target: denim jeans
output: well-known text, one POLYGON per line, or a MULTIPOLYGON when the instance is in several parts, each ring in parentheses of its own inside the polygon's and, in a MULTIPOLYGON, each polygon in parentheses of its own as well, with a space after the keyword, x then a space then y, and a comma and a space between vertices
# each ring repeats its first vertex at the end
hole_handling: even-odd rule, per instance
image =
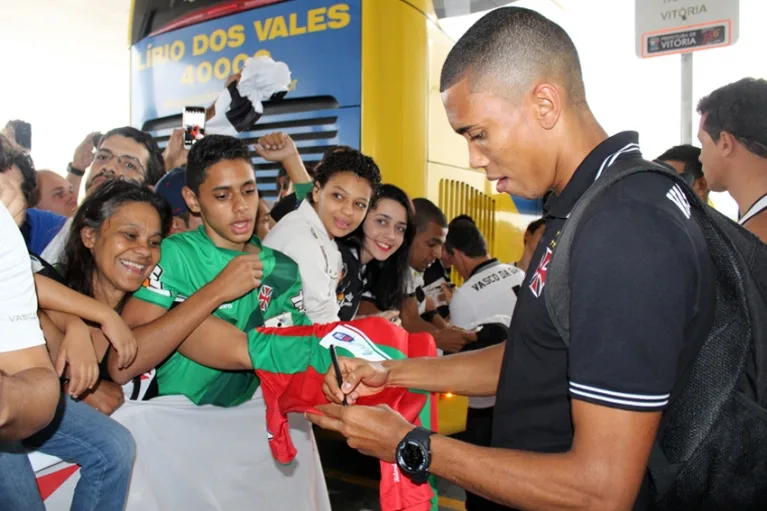
MULTIPOLYGON (((51 424, 24 442, 24 446, 81 466, 80 479, 76 487, 71 507, 71 511, 120 511, 124 509, 135 456, 135 443, 129 431, 118 423, 87 404, 74 401, 68 396, 60 400, 56 415, 51 424)), ((0 443, 0 499, 3 511, 45 510, 36 485, 35 475, 25 453, 14 452, 13 448, 0 443)))

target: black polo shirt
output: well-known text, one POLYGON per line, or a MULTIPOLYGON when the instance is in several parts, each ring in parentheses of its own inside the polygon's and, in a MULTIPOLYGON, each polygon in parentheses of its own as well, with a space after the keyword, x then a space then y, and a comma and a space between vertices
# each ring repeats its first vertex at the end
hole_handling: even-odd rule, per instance
MULTIPOLYGON (((546 453, 566 452, 572 447, 573 431, 570 404, 574 398, 607 407, 639 411, 661 411, 667 407, 673 387, 712 326, 715 303, 714 271, 701 229, 690 217, 689 205, 668 178, 647 172, 629 177, 610 188, 590 207, 574 239, 570 266, 571 292, 571 342, 568 350, 552 323, 545 304, 547 271, 559 232, 574 205, 605 167, 619 159, 641 158, 635 132, 625 132, 605 140, 586 157, 560 196, 553 196, 547 205, 546 227, 521 288, 511 326, 499 381, 493 430, 493 446, 546 453)), ((644 509, 646 484, 634 509, 644 509)))

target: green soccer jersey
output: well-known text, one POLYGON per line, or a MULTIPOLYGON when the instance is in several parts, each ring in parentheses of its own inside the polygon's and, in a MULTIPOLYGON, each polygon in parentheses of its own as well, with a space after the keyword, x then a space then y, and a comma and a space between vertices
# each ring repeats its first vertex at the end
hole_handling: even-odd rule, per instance
MULTIPOLYGON (((183 301, 215 278, 233 258, 243 253, 217 247, 205 233, 204 226, 194 231, 176 234, 163 240, 161 260, 145 283, 133 296, 144 301, 168 309, 183 301)), ((255 235, 250 242, 261 249, 260 258, 264 265, 261 287, 232 302, 223 304, 213 313, 246 333, 258 326, 302 326, 312 324, 304 314, 300 275, 296 263, 284 254, 261 245, 255 235)), ((234 406, 250 399, 260 383, 253 371, 222 371, 204 366, 187 358, 177 351, 157 368, 158 395, 184 395, 197 405, 210 404, 221 406, 234 406)))

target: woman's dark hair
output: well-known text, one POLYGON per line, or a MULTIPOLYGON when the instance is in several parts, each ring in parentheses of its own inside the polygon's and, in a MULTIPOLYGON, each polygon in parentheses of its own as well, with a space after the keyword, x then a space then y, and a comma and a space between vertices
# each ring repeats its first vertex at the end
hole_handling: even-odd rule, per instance
MULTIPOLYGON (((334 174, 342 172, 350 172, 368 181, 372 187, 373 193, 372 197, 376 197, 381 180, 381 175, 380 170, 372 157, 368 156, 357 150, 347 146, 340 146, 327 151, 315 168, 314 182, 323 188, 334 174)), ((311 193, 306 199, 311 201, 311 193)))
MULTIPOLYGON (((373 296, 377 308, 382 311, 394 309, 400 309, 406 294, 406 287, 407 275, 410 267, 409 260, 410 250, 416 233, 415 220, 415 215, 411 201, 405 192, 396 186, 389 184, 385 184, 380 187, 379 192, 371 209, 375 208, 377 203, 382 199, 391 199, 402 205, 406 210, 407 225, 402 246, 385 261, 372 260, 366 265, 364 278, 365 277, 367 284, 366 290, 373 296)), ((343 241, 361 247, 364 239, 363 223, 343 241)))
MULTIPOLYGON (((84 200, 73 219, 62 261, 62 274, 64 282, 72 289, 82 294, 93 297, 93 275, 96 268, 96 262, 91 252, 82 242, 81 233, 83 228, 89 227, 97 230, 122 206, 131 203, 145 203, 155 208, 160 217, 163 238, 169 233, 172 221, 172 211, 166 200, 146 187, 125 180, 113 180, 105 183, 84 200)), ((122 309, 127 294, 117 309, 122 309)))

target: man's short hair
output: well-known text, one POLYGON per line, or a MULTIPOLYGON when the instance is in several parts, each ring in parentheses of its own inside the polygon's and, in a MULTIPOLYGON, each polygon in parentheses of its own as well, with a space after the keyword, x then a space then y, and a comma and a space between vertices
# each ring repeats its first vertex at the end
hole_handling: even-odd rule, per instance
POLYGON ((439 91, 443 92, 467 77, 472 91, 482 88, 500 87, 502 93, 515 97, 526 91, 534 80, 550 80, 566 89, 571 105, 585 105, 585 91, 579 57, 574 44, 566 32, 558 25, 535 11, 518 7, 503 7, 491 11, 474 24, 452 48, 442 69, 439 91))
POLYGON ((761 157, 767 158, 767 82, 763 79, 745 78, 717 89, 699 101, 697 109, 698 113, 705 117, 703 128, 711 137, 714 141, 718 141, 722 132, 728 132, 751 152, 761 157))
POLYGON ((207 176, 207 169, 221 161, 241 159, 252 165, 249 149, 242 140, 230 136, 213 134, 205 137, 195 143, 189 151, 186 169, 186 184, 195 194, 199 194, 200 185, 204 182, 207 176))
POLYGON ((412 201, 414 206, 416 226, 416 232, 419 233, 426 231, 431 223, 435 223, 443 228, 447 228, 448 224, 447 220, 441 209, 428 199, 424 198, 416 198, 412 201))
POLYGON ((450 222, 448 229, 456 222, 464 221, 468 221, 472 223, 476 223, 473 218, 469 215, 465 214, 461 214, 453 218, 450 222))
POLYGON ((468 257, 473 258, 484 257, 488 255, 487 243, 483 235, 473 220, 464 218, 453 220, 450 224, 446 240, 445 246, 449 254, 453 255, 455 249, 459 250, 468 257))
POLYGON ((676 161, 680 162, 684 164, 684 171, 692 176, 697 180, 704 177, 701 163, 699 159, 701 153, 701 149, 689 144, 682 144, 670 148, 656 159, 661 162, 676 161))
POLYGON ((165 173, 163 151, 159 147, 153 137, 149 134, 129 126, 112 129, 102 136, 99 142, 99 147, 109 138, 117 135, 131 139, 143 145, 148 151, 148 158, 146 170, 146 180, 144 184, 154 186, 162 177, 165 173))

